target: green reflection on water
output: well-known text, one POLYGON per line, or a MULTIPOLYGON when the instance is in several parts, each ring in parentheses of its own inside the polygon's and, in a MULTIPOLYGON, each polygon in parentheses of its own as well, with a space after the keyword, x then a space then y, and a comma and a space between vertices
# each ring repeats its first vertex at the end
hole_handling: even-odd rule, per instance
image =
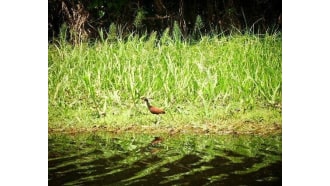
POLYGON ((165 184, 169 185, 178 184, 206 184, 210 183, 229 184, 248 184, 264 183, 269 185, 281 183, 282 166, 281 163, 281 149, 282 139, 281 135, 271 136, 251 136, 235 135, 231 136, 227 135, 223 136, 211 135, 178 135, 174 136, 164 135, 159 135, 159 142, 157 143, 154 135, 142 134, 134 134, 114 135, 105 132, 101 133, 77 134, 74 135, 64 134, 55 134, 49 135, 49 153, 48 157, 49 173, 49 185, 102 185, 135 184, 139 185, 146 184, 165 184))

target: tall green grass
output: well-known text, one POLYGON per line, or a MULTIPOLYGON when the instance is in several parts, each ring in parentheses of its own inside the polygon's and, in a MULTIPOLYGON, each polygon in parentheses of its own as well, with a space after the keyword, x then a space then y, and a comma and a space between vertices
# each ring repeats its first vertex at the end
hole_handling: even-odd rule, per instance
POLYGON ((150 37, 131 34, 127 39, 119 39, 115 40, 104 38, 99 41, 73 46, 61 40, 55 44, 50 44, 48 49, 49 77, 48 81, 49 107, 49 124, 54 127, 65 126, 76 126, 80 125, 89 126, 99 123, 110 125, 119 124, 129 125, 149 122, 154 117, 149 115, 145 105, 139 97, 143 96, 152 97, 151 103, 166 109, 167 113, 163 122, 195 123, 216 122, 230 118, 244 119, 246 115, 253 115, 249 119, 256 117, 277 123, 281 121, 280 107, 282 99, 281 52, 281 36, 277 34, 260 36, 247 34, 243 35, 219 36, 204 36, 197 42, 182 41, 180 37, 171 37, 167 29, 159 39, 154 32, 150 37))

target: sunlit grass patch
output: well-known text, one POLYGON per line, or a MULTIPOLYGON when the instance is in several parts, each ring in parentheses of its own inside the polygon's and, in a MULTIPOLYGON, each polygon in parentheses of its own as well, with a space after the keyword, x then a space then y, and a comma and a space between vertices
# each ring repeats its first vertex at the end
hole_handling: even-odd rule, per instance
POLYGON ((207 131, 208 125, 219 127, 216 129, 232 129, 238 131, 250 130, 247 126, 235 127, 234 123, 260 123, 266 127, 273 124, 281 125, 282 80, 281 73, 281 37, 277 35, 265 35, 261 37, 253 35, 237 35, 217 37, 202 37, 200 41, 192 43, 185 41, 172 40, 165 32, 159 40, 154 36, 148 38, 131 35, 127 40, 107 41, 91 43, 85 43, 75 46, 63 42, 49 45, 48 66, 49 128, 90 128, 101 126, 108 128, 136 128, 136 126, 153 126, 156 117, 150 114, 145 104, 140 98, 144 96, 151 98, 151 104, 165 109, 166 114, 161 116, 160 126, 164 128, 173 126, 179 129, 183 126, 201 127, 207 131))

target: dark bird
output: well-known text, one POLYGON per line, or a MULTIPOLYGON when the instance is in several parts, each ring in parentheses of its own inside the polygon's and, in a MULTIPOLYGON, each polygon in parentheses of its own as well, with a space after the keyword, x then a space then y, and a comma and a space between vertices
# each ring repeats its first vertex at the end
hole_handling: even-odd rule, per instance
POLYGON ((157 114, 155 115, 161 114, 165 114, 165 111, 162 109, 155 107, 151 105, 150 106, 149 100, 145 97, 143 97, 142 100, 144 100, 146 103, 149 110, 152 114, 157 114))

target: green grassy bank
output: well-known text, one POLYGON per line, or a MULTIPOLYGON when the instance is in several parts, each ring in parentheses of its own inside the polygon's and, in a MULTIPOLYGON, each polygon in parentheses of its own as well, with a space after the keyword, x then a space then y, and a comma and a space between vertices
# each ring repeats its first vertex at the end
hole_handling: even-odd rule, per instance
POLYGON ((154 33, 149 37, 140 37, 132 35, 125 40, 116 40, 106 39, 92 43, 84 43, 74 46, 62 41, 54 44, 49 44, 48 55, 48 97, 49 131, 109 130, 115 132, 123 131, 142 132, 184 132, 229 133, 258 133, 281 132, 282 74, 281 70, 282 44, 280 35, 266 35, 259 37, 252 35, 240 35, 203 37, 200 41, 192 43, 174 39, 165 33, 159 40, 154 33), (144 102, 140 99, 142 96, 151 97, 151 104, 166 109, 166 114, 161 116, 160 124, 155 125, 156 116, 149 113, 144 102))

